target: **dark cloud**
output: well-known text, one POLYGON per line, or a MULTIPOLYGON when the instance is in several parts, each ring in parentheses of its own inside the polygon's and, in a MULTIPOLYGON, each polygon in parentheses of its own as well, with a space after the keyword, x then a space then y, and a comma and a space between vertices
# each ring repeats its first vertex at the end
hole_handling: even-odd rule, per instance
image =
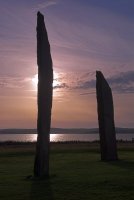
MULTIPOLYGON (((134 93, 134 71, 129 71, 127 72, 123 72, 115 75, 108 78, 105 79, 108 81, 108 82, 113 91, 119 93, 134 93)), ((96 80, 94 79, 93 79, 89 81, 85 80, 87 81, 79 81, 76 87, 74 88, 77 89, 85 89, 83 90, 90 89, 95 89, 96 84, 96 80)))
POLYGON ((130 71, 126 72, 123 72, 114 76, 111 77, 106 80, 111 84, 129 84, 134 83, 134 71, 130 71))
POLYGON ((94 88, 96 83, 96 81, 94 80, 90 80, 92 81, 82 81, 78 82, 78 85, 74 88, 77 89, 85 89, 94 88))
POLYGON ((80 93, 81 96, 89 95, 96 94, 95 91, 94 92, 90 92, 80 93))
POLYGON ((69 86, 65 83, 60 83, 62 84, 57 84, 57 85, 52 88, 54 89, 60 89, 69 88, 69 86))
POLYGON ((109 78, 107 80, 111 86, 111 87, 113 90, 114 91, 118 93, 134 93, 134 71, 130 71, 126 72, 123 72, 119 74, 109 78))

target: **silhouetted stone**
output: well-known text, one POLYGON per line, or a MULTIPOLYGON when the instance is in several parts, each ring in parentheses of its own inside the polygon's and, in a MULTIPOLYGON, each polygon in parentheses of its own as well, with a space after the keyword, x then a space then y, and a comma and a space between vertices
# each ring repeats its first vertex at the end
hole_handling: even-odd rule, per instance
POLYGON ((38 74, 38 114, 37 125, 37 129, 38 137, 37 135, 36 153, 34 167, 34 176, 37 177, 49 177, 49 146, 50 134, 51 118, 52 98, 52 89, 53 75, 52 62, 49 43, 46 28, 44 22, 44 17, 39 11, 37 14, 37 54, 38 74))
POLYGON ((97 81, 96 84, 97 99, 98 109, 98 114, 99 128, 100 140, 101 156, 101 160, 106 161, 118 160, 117 154, 116 139, 115 133, 114 116, 114 114, 113 101, 111 89, 108 84, 103 75, 100 71, 97 71, 96 74, 97 81))

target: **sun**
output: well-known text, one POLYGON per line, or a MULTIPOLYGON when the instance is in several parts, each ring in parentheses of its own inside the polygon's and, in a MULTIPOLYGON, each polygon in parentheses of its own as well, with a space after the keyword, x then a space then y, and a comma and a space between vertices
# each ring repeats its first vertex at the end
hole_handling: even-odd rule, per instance
POLYGON ((32 78, 32 82, 35 87, 37 87, 38 81, 38 74, 34 75, 34 77, 32 78))
MULTIPOLYGON (((54 71, 54 76, 53 83, 53 87, 55 87, 59 85, 60 83, 59 79, 58 81, 59 76, 57 72, 54 71)), ((38 74, 34 75, 34 77, 32 78, 32 82, 36 90, 37 90, 38 78, 38 74)))
POLYGON ((60 84, 59 77, 58 73, 54 71, 53 76, 54 74, 53 83, 53 87, 55 87, 60 84))

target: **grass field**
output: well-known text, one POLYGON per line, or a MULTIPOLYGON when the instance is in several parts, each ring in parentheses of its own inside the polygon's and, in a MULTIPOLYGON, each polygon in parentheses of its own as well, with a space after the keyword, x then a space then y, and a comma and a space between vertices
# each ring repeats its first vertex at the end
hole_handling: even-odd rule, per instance
POLYGON ((118 145, 118 152, 120 160, 116 162, 100 162, 99 146, 98 144, 90 143, 85 143, 73 144, 51 144, 50 165, 50 180, 34 180, 26 179, 27 176, 32 174, 33 169, 34 155, 34 151, 35 147, 34 144, 24 144, 0 145, 0 200, 69 200, 130 200, 134 199, 134 147, 133 143, 129 144, 122 143, 118 145))

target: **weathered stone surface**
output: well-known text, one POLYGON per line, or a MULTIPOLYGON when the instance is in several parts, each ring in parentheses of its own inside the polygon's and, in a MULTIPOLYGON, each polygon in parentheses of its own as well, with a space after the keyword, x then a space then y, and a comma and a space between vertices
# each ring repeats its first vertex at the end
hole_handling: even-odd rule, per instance
POLYGON ((52 98, 52 89, 53 75, 52 62, 50 50, 50 46, 46 29, 44 21, 44 17, 39 11, 37 14, 37 54, 38 74, 38 110, 37 125, 37 129, 38 137, 37 135, 36 153, 34 167, 34 176, 37 177, 48 177, 49 175, 49 146, 50 134, 51 118, 52 98))
POLYGON ((108 84, 103 75, 100 71, 97 71, 96 74, 97 81, 96 82, 97 101, 98 115, 99 128, 100 140, 101 158, 101 160, 106 161, 118 160, 117 154, 116 139, 115 131, 114 118, 114 111, 112 94, 111 89, 108 84))

